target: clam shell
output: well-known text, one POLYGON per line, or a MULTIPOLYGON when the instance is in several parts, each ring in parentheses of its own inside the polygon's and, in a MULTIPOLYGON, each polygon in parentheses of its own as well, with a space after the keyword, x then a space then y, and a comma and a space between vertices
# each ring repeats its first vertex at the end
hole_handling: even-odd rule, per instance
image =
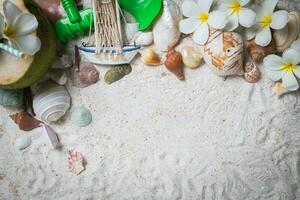
POLYGON ((91 122, 92 120, 92 116, 91 112, 87 109, 83 107, 79 107, 73 110, 72 111, 70 115, 70 120, 75 126, 82 127, 88 126, 91 122))
POLYGON ((6 107, 20 107, 22 105, 23 95, 23 91, 21 90, 11 90, 1 89, 0 87, 0 105, 6 107))
POLYGON ((70 106, 71 99, 68 92, 67 91, 63 86, 59 86, 55 84, 49 87, 49 89, 46 85, 46 88, 42 89, 34 96, 33 103, 33 107, 38 118, 46 122, 55 122, 65 115, 70 106))
POLYGON ((280 30, 275 30, 273 35, 276 45, 276 47, 279 52, 283 52, 285 49, 289 48, 292 43, 298 38, 300 31, 300 18, 298 13, 296 12, 290 12, 289 15, 290 19, 287 26, 284 29, 280 30))

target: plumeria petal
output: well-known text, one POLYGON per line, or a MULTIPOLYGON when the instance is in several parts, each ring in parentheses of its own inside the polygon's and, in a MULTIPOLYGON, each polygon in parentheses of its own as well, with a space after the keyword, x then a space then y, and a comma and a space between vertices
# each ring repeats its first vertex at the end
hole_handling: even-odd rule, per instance
POLYGON ((300 77, 300 66, 296 66, 296 69, 293 70, 293 72, 299 79, 300 77))
POLYGON ((300 53, 300 39, 299 39, 295 41, 294 41, 291 46, 292 49, 294 49, 300 53))
POLYGON ((35 54, 36 52, 40 50, 41 46, 41 42, 39 38, 35 36, 31 35, 26 35, 28 36, 23 36, 14 38, 13 42, 15 43, 20 50, 21 51, 31 56, 35 54))
POLYGON ((4 17, 1 13, 0 15, 0 39, 1 37, 1 36, 4 32, 5 24, 4 17))
POLYGON ((225 12, 219 11, 214 11, 210 13, 209 14, 208 24, 213 28, 218 29, 223 29, 225 27, 227 18, 227 14, 225 12))
POLYGON ((213 2, 213 0, 198 0, 198 4, 200 8, 200 12, 207 12, 207 14, 210 10, 211 6, 213 2))
POLYGON ((284 61, 286 62, 290 62, 295 65, 298 65, 300 62, 300 53, 294 49, 288 49, 284 51, 282 56, 284 61))
POLYGON ((285 73, 284 71, 274 71, 266 68, 264 69, 266 73, 266 74, 268 77, 270 79, 275 82, 280 80, 285 73))
POLYGON ((264 58, 263 63, 264 67, 270 70, 275 71, 280 71, 282 68, 282 64, 284 61, 280 56, 273 54, 272 55, 268 55, 268 56, 264 58))
POLYGON ((188 17, 197 18, 200 12, 200 8, 197 3, 196 3, 192 0, 187 0, 183 2, 182 7, 182 11, 184 16, 188 17))
POLYGON ((22 13, 20 9, 14 4, 9 0, 5 0, 3 3, 3 9, 5 18, 7 25, 8 30, 12 25, 13 27, 13 24, 17 17, 22 13))
POLYGON ((274 11, 277 4, 278 4, 278 0, 266 0, 263 2, 262 9, 268 13, 269 14, 273 13, 273 11, 274 11))
POLYGON ((289 20, 289 16, 287 11, 281 10, 282 11, 277 11, 273 14, 272 18, 272 22, 270 26, 272 29, 279 30, 284 28, 287 24, 289 20))
POLYGON ((179 24, 179 28, 182 33, 187 34, 193 33, 200 25, 200 23, 198 19, 192 18, 186 18, 188 19, 181 20, 179 24))
POLYGON ((241 6, 243 6, 247 5, 250 1, 251 0, 239 0, 241 6))
POLYGON ((238 19, 240 24, 244 27, 248 28, 252 26, 255 23, 256 19, 256 13, 253 11, 247 8, 242 8, 238 15, 238 19))
POLYGON ((259 28, 255 25, 251 27, 247 29, 246 28, 245 34, 246 40, 251 40, 256 36, 258 29, 259 28))
POLYGON ((292 72, 288 72, 284 74, 282 78, 282 81, 284 88, 290 91, 294 91, 298 89, 299 87, 298 81, 297 80, 292 72))
POLYGON ((229 16, 228 19, 227 23, 225 28, 229 31, 231 31, 235 30, 238 26, 239 25, 238 14, 233 14, 229 16))
POLYGON ((264 47, 270 44, 270 43, 272 39, 271 31, 269 27, 267 27, 261 30, 261 31, 257 33, 255 40, 256 44, 260 45, 260 46, 264 47))
POLYGON ((197 43, 201 45, 203 45, 207 42, 209 35, 209 28, 207 24, 201 24, 199 28, 194 32, 193 36, 193 40, 197 43))
POLYGON ((20 15, 19 15, 15 21, 13 25, 13 36, 20 36, 29 34, 33 32, 37 29, 38 25, 38 22, 35 16, 29 13, 24 13, 20 15))

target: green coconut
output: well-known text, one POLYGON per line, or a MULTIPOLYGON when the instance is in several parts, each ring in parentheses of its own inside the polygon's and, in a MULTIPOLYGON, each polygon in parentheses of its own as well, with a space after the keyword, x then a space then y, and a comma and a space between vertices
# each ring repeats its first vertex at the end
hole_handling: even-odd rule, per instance
MULTIPOLYGON (((14 56, 0 49, 0 87, 10 89, 19 89, 28 87, 32 85, 42 78, 47 72, 51 65, 52 65, 56 55, 56 41, 55 34, 48 20, 44 15, 42 11, 38 6, 33 0, 11 0, 18 8, 24 12, 29 12, 36 16, 39 25, 37 29, 33 34, 36 34, 40 39, 42 44, 40 50, 33 56, 29 56, 26 58, 17 60, 14 56)), ((3 0, 0 0, 0 8, 3 4, 3 0)))

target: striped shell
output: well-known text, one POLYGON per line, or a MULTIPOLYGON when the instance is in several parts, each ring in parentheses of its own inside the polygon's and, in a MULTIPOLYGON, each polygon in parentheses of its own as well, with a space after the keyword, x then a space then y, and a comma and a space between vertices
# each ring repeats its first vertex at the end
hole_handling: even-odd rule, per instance
POLYGON ((232 32, 222 31, 210 29, 209 38, 205 45, 201 46, 201 50, 205 61, 212 71, 219 76, 242 75, 243 73, 243 42, 242 38, 238 33, 232 32))
POLYGON ((91 122, 92 121, 92 117, 91 112, 87 109, 83 107, 80 107, 75 109, 71 112, 70 119, 70 120, 75 126, 82 127, 88 126, 91 122))

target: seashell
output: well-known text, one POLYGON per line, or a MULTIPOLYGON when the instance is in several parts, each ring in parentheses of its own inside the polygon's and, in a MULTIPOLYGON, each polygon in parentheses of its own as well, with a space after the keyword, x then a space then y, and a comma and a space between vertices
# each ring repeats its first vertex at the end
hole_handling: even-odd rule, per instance
POLYGON ((181 9, 174 1, 170 0, 163 0, 163 9, 161 17, 158 20, 154 26, 153 31, 154 44, 156 49, 160 51, 167 51, 171 49, 177 44, 180 39, 181 33, 179 29, 178 25, 180 21, 183 17, 181 10, 181 9))
POLYGON ((41 126, 42 126, 43 122, 40 121, 36 119, 30 115, 26 112, 22 112, 11 115, 10 116, 11 119, 18 125, 20 130, 26 131, 30 131, 41 126))
POLYGON ((273 89, 273 93, 279 96, 279 97, 285 94, 290 93, 292 92, 284 88, 283 83, 281 82, 276 82, 274 87, 273 89))
POLYGON ((61 117, 65 115, 70 106, 71 99, 69 94, 65 88, 65 87, 57 85, 52 82, 45 82, 41 84, 41 85, 33 99, 33 107, 38 118, 41 120, 49 123, 58 121, 61 117))
POLYGON ((200 52, 199 52, 194 48, 189 46, 185 46, 181 51, 182 56, 184 65, 190 68, 195 68, 199 67, 200 64, 203 58, 203 57, 200 52))
POLYGON ((207 43, 201 46, 201 52, 203 56, 206 63, 213 72, 219 76, 243 75, 243 40, 241 36, 237 33, 233 32, 223 31, 212 29, 210 29, 209 34, 209 38, 207 43))
POLYGON ((80 82, 83 84, 88 86, 97 83, 99 80, 99 73, 96 68, 95 68, 93 64, 89 63, 81 63, 79 69, 79 74, 78 74, 80 82))
POLYGON ((147 49, 146 49, 140 52, 141 54, 141 59, 144 64, 152 66, 157 66, 163 64, 163 63, 160 57, 156 52, 149 48, 147 49))
POLYGON ((16 140, 15 145, 18 150, 22 150, 30 146, 32 142, 31 137, 27 135, 25 135, 18 137, 16 140))
POLYGON ((52 128, 45 124, 43 124, 43 130, 44 134, 46 134, 51 142, 51 144, 52 144, 54 148, 56 148, 60 147, 60 144, 58 136, 53 130, 52 128))
POLYGON ((245 70, 244 77, 246 81, 250 83, 254 83, 258 82, 261 76, 260 70, 259 69, 256 64, 252 62, 248 62, 245 66, 245 70))
POLYGON ((164 64, 168 70, 174 74, 180 80, 184 80, 183 63, 182 59, 182 55, 174 49, 169 51, 168 52, 166 56, 166 60, 164 64))
POLYGON ((273 38, 271 42, 268 46, 264 47, 260 46, 256 44, 255 39, 252 40, 248 41, 247 40, 246 45, 247 49, 250 55, 253 60, 253 61, 257 62, 261 62, 264 57, 266 57, 266 56, 276 52, 276 45, 274 41, 274 39, 273 38))
POLYGON ((121 79, 125 76, 131 73, 132 69, 131 65, 129 64, 124 64, 126 65, 122 65, 114 67, 106 72, 105 76, 104 77, 106 83, 111 84, 121 79))
POLYGON ((287 25, 284 29, 279 30, 275 30, 273 34, 273 37, 275 41, 277 51, 279 52, 283 52, 286 49, 290 47, 293 42, 297 39, 300 33, 300 18, 298 13, 296 12, 290 12, 289 15, 290 19, 287 25))
POLYGON ((78 152, 74 150, 69 150, 68 155, 68 166, 70 171, 77 175, 78 175, 85 170, 85 165, 84 167, 83 159, 82 155, 78 152))
POLYGON ((124 27, 125 31, 126 38, 127 40, 130 44, 134 43, 137 45, 144 46, 148 46, 152 44, 153 42, 153 34, 150 30, 150 32, 146 32, 138 31, 138 23, 126 23, 124 27))
POLYGON ((67 74, 64 70, 58 69, 50 69, 49 74, 50 79, 56 83, 60 85, 64 85, 66 84, 68 79, 67 74))
POLYGON ((60 54, 62 55, 58 55, 52 66, 52 68, 57 69, 64 69, 71 68, 73 65, 73 61, 71 57, 69 55, 65 54, 60 54))
POLYGON ((75 125, 79 127, 84 127, 89 125, 90 124, 92 120, 92 116, 91 112, 87 109, 83 107, 80 107, 73 110, 72 111, 70 115, 70 121, 75 125))
POLYGON ((13 90, 1 89, 0 87, 0 105, 6 107, 20 107, 22 105, 23 97, 23 91, 21 90, 13 90))
POLYGON ((152 44, 154 39, 153 38, 153 33, 151 32, 138 32, 137 35, 134 40, 135 44, 142 46, 148 46, 152 44))

